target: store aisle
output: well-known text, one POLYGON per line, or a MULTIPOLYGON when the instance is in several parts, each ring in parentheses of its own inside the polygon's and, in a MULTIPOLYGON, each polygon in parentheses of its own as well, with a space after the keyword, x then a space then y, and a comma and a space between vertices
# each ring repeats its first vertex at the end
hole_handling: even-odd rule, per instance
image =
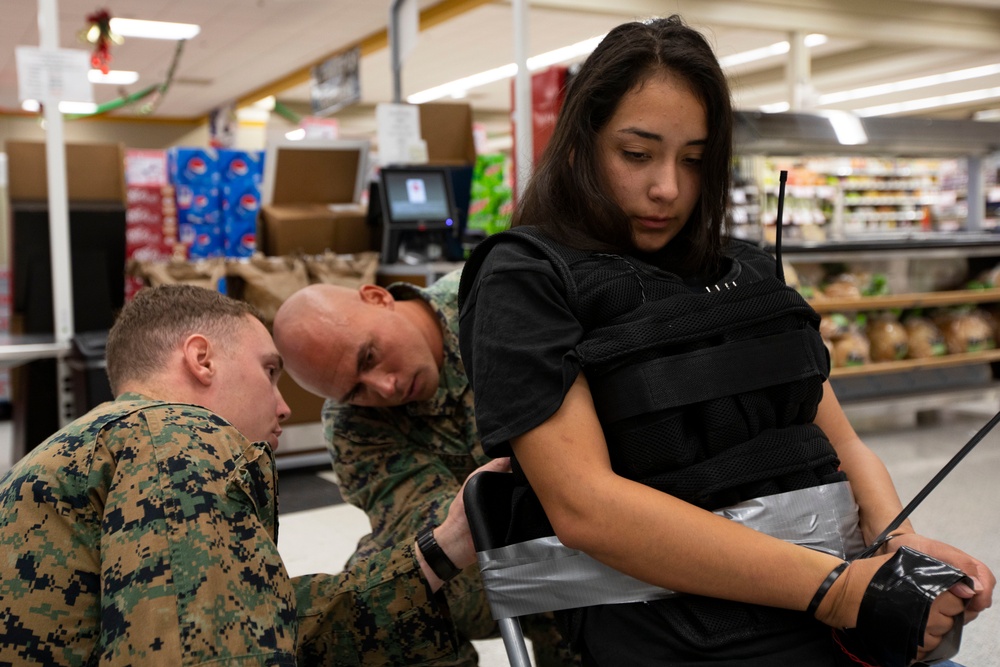
MULTIPOLYGON (((1000 428, 985 439, 914 514, 915 525, 921 531, 951 543, 979 557, 1000 574, 1000 428)), ((345 504, 323 505, 331 491, 316 480, 333 485, 331 472, 282 472, 281 490, 283 507, 310 507, 299 511, 282 511, 278 546, 292 575, 318 571, 336 571, 351 553, 355 540, 369 530, 363 512, 345 504)), ((989 405, 972 405, 941 412, 937 423, 918 425, 914 415, 849 414, 866 442, 883 458, 894 478, 905 505, 992 415, 989 405)), ((1000 598, 995 608, 966 628, 959 660, 965 667, 982 667, 995 664, 1000 651, 1000 598)), ((504 667, 507 663, 500 639, 476 643, 482 667, 504 667)))

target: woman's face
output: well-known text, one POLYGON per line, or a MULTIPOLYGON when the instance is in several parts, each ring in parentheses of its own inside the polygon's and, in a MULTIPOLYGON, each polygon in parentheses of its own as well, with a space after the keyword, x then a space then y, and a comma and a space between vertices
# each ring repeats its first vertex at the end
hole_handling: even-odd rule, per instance
POLYGON ((598 166, 612 197, 629 217, 635 246, 641 251, 653 252, 661 249, 679 233, 688 220, 697 203, 701 189, 701 162, 707 139, 707 121, 704 106, 683 81, 668 73, 661 73, 647 79, 623 97, 610 120, 598 133, 598 166))

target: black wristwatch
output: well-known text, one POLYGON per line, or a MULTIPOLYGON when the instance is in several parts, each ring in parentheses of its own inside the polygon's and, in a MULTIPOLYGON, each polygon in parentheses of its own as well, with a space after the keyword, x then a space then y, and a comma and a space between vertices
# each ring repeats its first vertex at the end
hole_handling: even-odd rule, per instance
POLYGON ((428 526, 419 532, 416 539, 417 544, 425 560, 437 577, 443 581, 447 581, 455 577, 461 572, 438 544, 433 534, 434 526, 428 526))

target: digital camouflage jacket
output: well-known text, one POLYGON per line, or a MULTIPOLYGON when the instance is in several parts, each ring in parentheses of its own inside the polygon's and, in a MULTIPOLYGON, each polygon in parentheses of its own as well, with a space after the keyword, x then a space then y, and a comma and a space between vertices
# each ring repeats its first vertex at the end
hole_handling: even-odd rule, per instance
POLYGON ((454 628, 423 580, 411 550, 377 555, 353 570, 336 575, 315 575, 290 581, 277 551, 276 476, 273 457, 267 443, 251 443, 219 416, 198 406, 152 401, 133 393, 98 407, 45 441, 0 480, 0 665, 126 665, 295 665, 297 648, 300 664, 408 664, 455 653, 454 628), (386 604, 385 597, 397 599, 395 607, 386 604))

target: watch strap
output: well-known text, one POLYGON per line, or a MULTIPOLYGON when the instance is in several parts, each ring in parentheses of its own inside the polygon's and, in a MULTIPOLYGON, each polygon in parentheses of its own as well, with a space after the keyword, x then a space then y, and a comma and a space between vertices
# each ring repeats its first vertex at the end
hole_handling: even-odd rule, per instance
POLYGON ((455 577, 461 572, 438 544, 433 534, 434 526, 428 526, 418 533, 416 541, 425 561, 430 567, 437 577, 443 581, 447 581, 455 577))

